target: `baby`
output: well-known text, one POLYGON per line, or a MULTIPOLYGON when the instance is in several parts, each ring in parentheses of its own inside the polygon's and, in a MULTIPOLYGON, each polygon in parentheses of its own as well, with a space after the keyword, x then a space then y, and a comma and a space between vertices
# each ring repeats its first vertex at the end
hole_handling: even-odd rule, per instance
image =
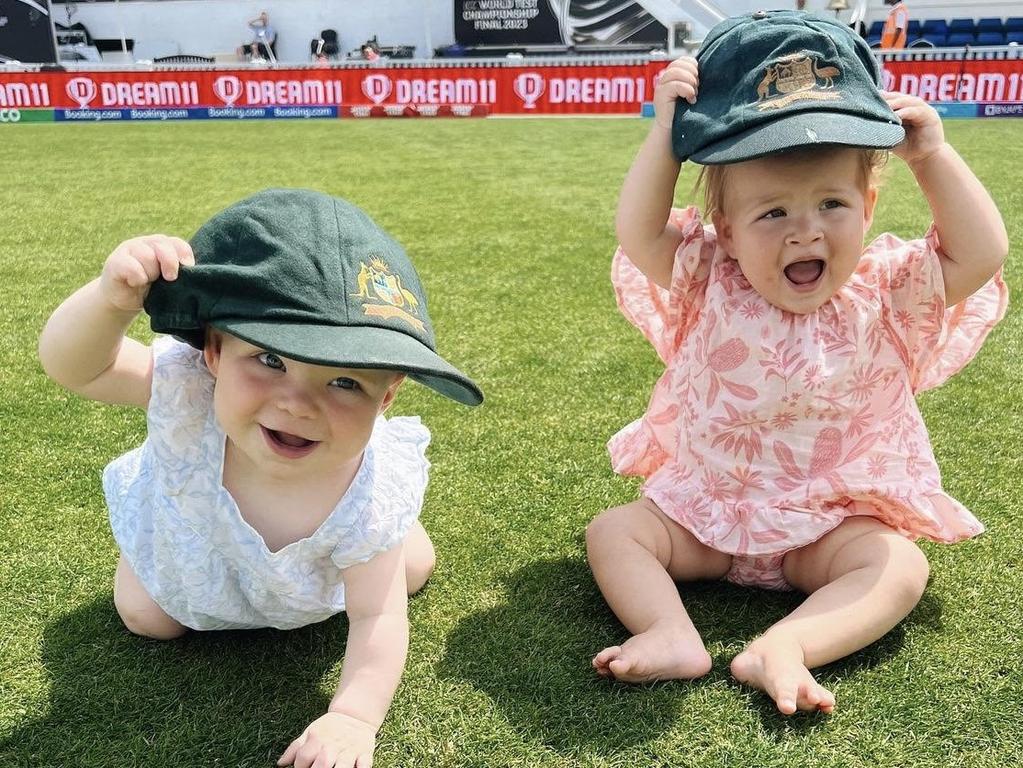
POLYGON ((291 743, 278 762, 302 767, 367 765, 405 663, 408 643, 407 596, 422 588, 435 566, 433 546, 418 520, 427 482, 429 433, 417 418, 382 418, 406 376, 469 406, 483 401, 476 385, 437 354, 423 289, 415 271, 401 247, 358 208, 340 199, 304 190, 266 190, 231 206, 204 223, 190 243, 160 234, 124 241, 108 256, 101 275, 66 299, 50 318, 39 342, 45 372, 62 385, 91 399, 146 408, 148 433, 144 444, 108 464, 102 479, 113 531, 121 552, 114 583, 114 605, 130 632, 166 640, 192 630, 305 626, 346 610, 350 628, 340 683, 327 711, 291 743), (126 337, 127 328, 144 306, 159 337, 151 347, 126 337))
POLYGON ((655 121, 624 182, 616 219, 621 248, 614 257, 612 280, 624 315, 651 341, 666 366, 643 417, 615 435, 608 445, 616 472, 645 477, 641 500, 602 513, 587 528, 588 559, 601 592, 632 637, 593 658, 598 673, 626 681, 700 677, 712 663, 674 582, 725 578, 737 584, 804 592, 807 600, 746 647, 730 664, 736 679, 766 691, 781 712, 832 710, 836 699, 808 671, 854 652, 883 636, 914 608, 928 583, 928 562, 914 539, 951 542, 980 534, 982 526, 965 507, 945 494, 914 394, 938 385, 968 362, 1005 310, 1008 293, 999 273, 1009 245, 1002 219, 983 186, 948 143, 937 112, 916 97, 878 91, 879 69, 866 43, 841 24, 797 12, 760 12, 724 21, 710 32, 695 61, 682 58, 666 68, 655 91, 655 121), (875 174, 889 148, 908 165, 931 208, 934 225, 923 239, 907 242, 885 234, 863 249, 877 198, 875 174), (708 227, 697 210, 670 208, 681 159, 702 163, 708 227))

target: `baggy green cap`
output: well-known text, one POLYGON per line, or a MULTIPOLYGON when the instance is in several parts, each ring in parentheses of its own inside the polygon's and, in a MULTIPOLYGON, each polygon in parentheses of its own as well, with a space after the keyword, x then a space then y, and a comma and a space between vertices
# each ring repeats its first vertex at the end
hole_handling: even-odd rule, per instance
POLYGON ((758 11, 725 20, 712 28, 696 56, 699 67, 699 87, 695 106, 681 99, 677 102, 672 131, 673 150, 680 160, 706 164, 728 164, 800 147, 826 145, 887 149, 901 142, 905 135, 898 118, 880 95, 880 68, 867 43, 848 27, 828 18, 798 11, 758 11))
POLYGON ((201 350, 208 324, 271 352, 299 361, 336 367, 396 370, 450 398, 467 405, 479 405, 484 397, 475 383, 437 354, 434 332, 428 316, 426 297, 418 276, 403 249, 363 211, 345 200, 308 190, 270 188, 222 210, 201 226, 191 241, 196 265, 181 268, 176 281, 156 280, 144 304, 154 331, 171 334, 201 350))

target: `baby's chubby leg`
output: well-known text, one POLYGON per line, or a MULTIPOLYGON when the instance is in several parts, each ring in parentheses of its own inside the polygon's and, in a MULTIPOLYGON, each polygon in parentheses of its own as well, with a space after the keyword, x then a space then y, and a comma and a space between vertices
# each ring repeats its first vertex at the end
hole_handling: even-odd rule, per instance
POLYGON ((816 682, 808 670, 844 657, 881 638, 913 609, 924 592, 930 570, 925 556, 915 544, 876 519, 866 516, 850 517, 818 541, 787 554, 783 566, 784 577, 792 586, 810 595, 795 611, 768 629, 766 633, 751 643, 730 665, 735 678, 763 690, 773 698, 781 712, 789 715, 798 709, 830 712, 835 703, 834 696, 816 682))
POLYGON ((433 545, 427 533, 418 519, 407 535, 404 542, 407 586, 409 596, 415 594, 423 587, 433 572, 435 564, 435 554, 433 545))
POLYGON ((115 575, 114 590, 114 601, 116 609, 126 628, 133 633, 145 637, 164 640, 176 638, 184 634, 188 629, 165 613, 148 594, 129 564, 122 554, 119 561, 115 575))
POLYGON ((711 666, 711 659, 679 596, 675 580, 720 579, 730 568, 731 556, 712 550, 667 516, 652 501, 645 499, 607 510, 592 521, 586 531, 587 554, 594 577, 610 608, 633 635, 622 645, 605 648, 591 662, 599 674, 630 682, 695 678, 707 673, 711 666))

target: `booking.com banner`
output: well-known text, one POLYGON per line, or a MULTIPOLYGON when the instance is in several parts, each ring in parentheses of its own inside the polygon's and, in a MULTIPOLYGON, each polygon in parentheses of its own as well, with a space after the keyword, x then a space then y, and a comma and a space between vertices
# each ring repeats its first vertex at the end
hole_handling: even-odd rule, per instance
POLYGON ((31 110, 51 111, 56 121, 331 117, 372 114, 375 108, 423 107, 417 113, 468 114, 473 105, 493 114, 638 114, 642 103, 652 98, 652 79, 665 63, 587 66, 342 69, 208 70, 189 71, 0 73, 0 110, 19 110, 24 121, 31 110))
MULTIPOLYGON (((640 114, 644 102, 652 101, 654 81, 667 62, 662 60, 644 63, 556 66, 486 66, 353 69, 197 70, 101 72, 0 72, 0 122, 201 119, 291 119, 386 115, 454 116, 484 114, 544 115, 549 114, 640 114)), ((883 63, 886 88, 919 95, 928 101, 959 106, 950 116, 1023 116, 1023 59, 962 61, 887 61, 883 63)))

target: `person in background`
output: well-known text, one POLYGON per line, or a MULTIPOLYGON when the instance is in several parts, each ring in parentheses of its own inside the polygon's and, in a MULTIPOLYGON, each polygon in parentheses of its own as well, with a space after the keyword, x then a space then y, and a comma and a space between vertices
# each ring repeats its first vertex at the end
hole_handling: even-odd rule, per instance
POLYGON ((906 48, 909 19, 909 14, 906 5, 900 0, 885 0, 885 4, 891 6, 883 28, 880 45, 881 49, 899 49, 906 48))
POLYGON ((248 25, 253 37, 252 42, 243 45, 238 48, 238 54, 248 56, 252 58, 261 58, 276 59, 276 30, 270 25, 268 12, 264 10, 256 17, 248 21, 248 25))
POLYGON ((375 61, 379 60, 380 56, 379 52, 372 42, 365 42, 361 48, 361 54, 363 59, 367 61, 375 61))

